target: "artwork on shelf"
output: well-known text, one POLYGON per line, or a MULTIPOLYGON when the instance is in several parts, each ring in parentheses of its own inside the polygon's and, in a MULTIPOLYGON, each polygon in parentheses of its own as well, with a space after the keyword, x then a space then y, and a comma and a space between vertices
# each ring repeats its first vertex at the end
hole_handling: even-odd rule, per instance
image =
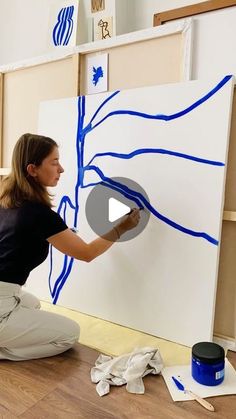
POLYGON ((94 13, 102 11, 105 9, 105 0, 91 0, 91 12, 94 13))
MULTIPOLYGON (((94 13, 92 13, 93 19, 94 37, 94 41, 107 39, 130 31, 130 22, 128 18, 127 10, 128 6, 128 0, 107 0, 103 5, 104 6, 103 10, 99 9, 99 10, 94 10, 94 13)), ((92 2, 95 9, 100 8, 103 2, 97 1, 92 2)))
POLYGON ((113 35, 113 18, 112 16, 108 17, 103 16, 99 18, 94 18, 94 41, 99 40, 108 39, 112 37, 113 35))
POLYGON ((217 81, 193 81, 146 87, 50 101, 41 103, 39 115, 39 133, 52 137, 59 143, 61 163, 65 170, 57 187, 52 191, 55 196, 55 210, 63 217, 69 228, 75 228, 86 242, 92 241, 96 236, 88 223, 85 210, 88 197, 95 184, 102 185, 112 191, 115 187, 122 198, 127 192, 127 188, 120 182, 112 180, 121 176, 134 181, 142 187, 149 199, 132 188, 128 191, 131 201, 137 203, 150 213, 149 222, 141 234, 131 240, 116 244, 107 252, 90 263, 85 263, 64 255, 52 247, 48 259, 32 272, 27 282, 27 291, 36 292, 41 299, 153 335, 191 347, 196 341, 208 341, 212 339, 223 208, 225 182, 234 80, 232 76, 226 76, 217 81))
POLYGON ((49 25, 49 43, 51 47, 55 47, 76 46, 77 42, 78 22, 78 18, 79 0, 75 1, 74 0, 70 1, 59 1, 52 6, 51 9, 49 25))
POLYGON ((88 57, 87 60, 87 69, 86 73, 87 81, 87 90, 88 94, 92 94, 97 93, 104 92, 108 90, 108 55, 107 53, 105 54, 101 54, 94 56, 88 57))

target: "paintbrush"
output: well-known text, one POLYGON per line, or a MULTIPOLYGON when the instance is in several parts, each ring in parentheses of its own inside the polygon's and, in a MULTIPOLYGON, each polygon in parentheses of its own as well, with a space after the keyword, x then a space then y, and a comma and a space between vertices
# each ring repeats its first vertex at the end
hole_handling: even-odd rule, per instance
POLYGON ((191 390, 185 389, 184 385, 176 378, 173 375, 172 378, 177 387, 180 391, 184 391, 187 395, 188 394, 194 398, 194 400, 195 400, 205 408, 208 410, 213 411, 215 410, 212 404, 211 404, 207 401, 194 393, 191 390))

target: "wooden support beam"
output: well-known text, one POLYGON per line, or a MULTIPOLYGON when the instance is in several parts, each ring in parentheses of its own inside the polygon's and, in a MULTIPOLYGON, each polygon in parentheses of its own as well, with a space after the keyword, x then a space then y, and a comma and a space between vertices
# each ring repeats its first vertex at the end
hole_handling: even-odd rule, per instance
POLYGON ((3 146, 2 144, 3 126, 3 78, 4 76, 1 72, 0 75, 0 167, 2 163, 2 151, 3 146))
POLYGON ((181 18, 184 18, 199 14, 204 13, 229 7, 236 6, 236 0, 211 0, 192 5, 171 10, 164 12, 154 14, 153 22, 153 26, 158 26, 169 21, 181 18))
POLYGON ((236 211, 224 211, 223 216, 223 220, 226 221, 234 221, 235 223, 236 219, 236 211))

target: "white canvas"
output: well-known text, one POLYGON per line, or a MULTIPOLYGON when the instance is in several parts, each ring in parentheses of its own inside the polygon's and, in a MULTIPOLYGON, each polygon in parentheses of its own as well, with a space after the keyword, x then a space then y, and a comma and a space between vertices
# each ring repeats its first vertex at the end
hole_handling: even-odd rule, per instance
MULTIPOLYGON (((43 299, 95 316, 182 344, 190 346, 199 341, 212 339, 220 237, 221 229, 232 95, 234 82, 232 76, 218 81, 194 81, 135 89, 112 93, 106 93, 80 98, 72 98, 42 103, 40 107, 39 133, 51 136, 59 142, 61 161, 65 171, 56 190, 56 208, 65 219, 69 227, 77 226, 82 238, 89 241, 96 237, 87 222, 85 214, 85 202, 91 188, 76 188, 78 172, 76 140, 77 136, 78 110, 85 111, 83 124, 80 122, 80 130, 85 127, 84 168, 97 153, 110 152, 128 154, 136 150, 140 150, 138 155, 128 159, 105 156, 95 157, 92 163, 108 177, 121 176, 129 178, 140 184, 149 196, 152 212, 148 225, 140 235, 131 241, 115 244, 109 251, 90 263, 70 260, 54 249, 45 263, 33 271, 26 287, 43 299), (49 281, 49 269, 53 272, 49 281), (144 148, 147 152, 142 154, 144 148)), ((99 176, 94 172, 85 170, 84 184, 101 181, 99 176)))
POLYGON ((93 94, 103 92, 108 90, 108 54, 99 54, 99 55, 88 57, 87 62, 86 76, 87 80, 87 90, 88 94, 93 94))
POLYGON ((79 0, 74 0, 70 1, 68 0, 62 1, 57 1, 52 4, 50 12, 49 23, 49 27, 48 38, 49 46, 53 48, 58 47, 69 47, 76 46, 77 42, 78 20, 78 14, 79 0))

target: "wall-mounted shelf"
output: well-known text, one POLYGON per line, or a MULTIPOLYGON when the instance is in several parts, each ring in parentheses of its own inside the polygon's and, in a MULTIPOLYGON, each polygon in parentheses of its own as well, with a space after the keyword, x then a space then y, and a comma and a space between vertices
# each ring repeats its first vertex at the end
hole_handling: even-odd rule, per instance
POLYGON ((0 176, 4 176, 9 174, 10 172, 10 168, 0 168, 0 176))

